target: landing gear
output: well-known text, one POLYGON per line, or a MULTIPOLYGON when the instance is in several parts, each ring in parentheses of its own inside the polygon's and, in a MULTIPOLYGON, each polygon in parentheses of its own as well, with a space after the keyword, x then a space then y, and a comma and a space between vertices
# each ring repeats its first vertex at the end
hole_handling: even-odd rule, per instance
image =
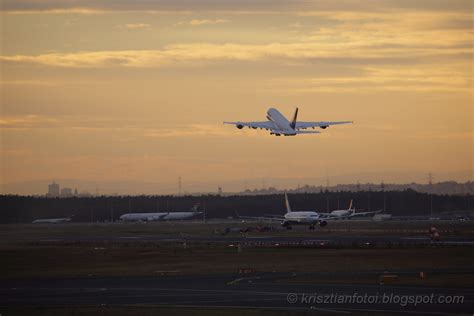
POLYGON ((293 228, 291 227, 289 222, 284 221, 285 222, 283 222, 280 224, 288 230, 290 230, 293 228))

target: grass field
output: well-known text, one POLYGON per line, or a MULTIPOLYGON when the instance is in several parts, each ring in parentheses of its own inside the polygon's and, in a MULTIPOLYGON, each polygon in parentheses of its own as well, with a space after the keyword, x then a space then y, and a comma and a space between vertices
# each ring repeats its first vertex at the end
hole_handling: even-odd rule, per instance
POLYGON ((235 273, 242 268, 250 268, 261 272, 284 271, 314 272, 407 270, 424 271, 449 269, 456 270, 470 270, 474 261, 474 253, 471 248, 458 247, 450 248, 394 249, 300 249, 258 248, 244 249, 240 254, 235 248, 223 247, 193 247, 186 249, 175 247, 149 247, 145 246, 129 247, 111 247, 67 246, 53 247, 49 246, 21 247, 0 247, 0 254, 2 258, 2 267, 0 271, 0 279, 60 276, 154 276, 170 271, 174 273, 191 274, 235 273))
MULTIPOLYGON (((352 249, 244 248, 241 252, 225 243, 221 244, 197 244, 189 243, 186 250, 181 243, 165 244, 157 242, 136 242, 126 240, 122 242, 63 242, 43 243, 38 241, 59 238, 81 238, 81 236, 128 236, 161 235, 214 236, 213 231, 232 226, 248 227, 253 223, 204 223, 182 222, 184 223, 123 224, 75 224, 53 225, 0 225, 0 253, 1 259, 0 279, 57 276, 153 276, 168 270, 183 274, 233 273, 242 268, 251 268, 258 271, 305 271, 309 272, 334 271, 408 270, 425 271, 444 269, 459 270, 472 268, 474 261, 474 251, 469 247, 455 247, 435 248, 431 247, 398 249, 352 249)), ((310 231, 302 227, 290 232, 283 230, 267 233, 251 233, 256 236, 268 235, 277 236, 320 236, 362 234, 393 234, 411 236, 427 236, 427 229, 433 224, 424 222, 391 222, 337 221, 331 224, 332 228, 319 231, 310 231)), ((474 225, 470 222, 438 222, 437 228, 445 235, 468 236, 472 237, 474 225)))

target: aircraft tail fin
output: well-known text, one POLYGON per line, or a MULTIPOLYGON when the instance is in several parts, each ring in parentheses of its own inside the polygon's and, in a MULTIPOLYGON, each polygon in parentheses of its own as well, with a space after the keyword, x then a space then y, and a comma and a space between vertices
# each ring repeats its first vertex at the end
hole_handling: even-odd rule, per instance
POLYGON ((349 206, 349 210, 352 210, 353 208, 353 199, 351 199, 350 202, 349 206))
POLYGON ((286 191, 285 194, 285 201, 286 211, 287 213, 291 213, 292 212, 291 208, 287 195, 286 191))
POLYGON ((201 207, 200 203, 198 203, 194 205, 191 209, 192 212, 200 212, 201 207))
POLYGON ((292 129, 295 129, 296 125, 297 118, 298 114, 298 107, 297 107, 294 114, 292 121, 291 121, 290 125, 292 129))

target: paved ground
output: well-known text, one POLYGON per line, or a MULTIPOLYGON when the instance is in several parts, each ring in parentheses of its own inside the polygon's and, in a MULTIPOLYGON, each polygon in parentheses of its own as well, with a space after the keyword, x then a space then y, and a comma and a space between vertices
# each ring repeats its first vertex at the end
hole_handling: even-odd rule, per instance
POLYGON ((379 285, 322 284, 290 282, 286 281, 293 274, 277 273, 265 273, 242 277, 238 275, 229 274, 208 276, 164 276, 147 278, 141 277, 115 278, 88 278, 44 279, 5 281, 0 286, 0 306, 56 305, 129 305, 222 306, 233 308, 251 307, 296 310, 319 310, 340 312, 357 311, 397 311, 408 315, 415 314, 439 315, 450 314, 471 314, 474 310, 474 288, 447 288, 379 285), (457 300, 453 303, 439 303, 444 301, 457 300), (426 300, 421 302, 415 304, 416 300, 426 300))

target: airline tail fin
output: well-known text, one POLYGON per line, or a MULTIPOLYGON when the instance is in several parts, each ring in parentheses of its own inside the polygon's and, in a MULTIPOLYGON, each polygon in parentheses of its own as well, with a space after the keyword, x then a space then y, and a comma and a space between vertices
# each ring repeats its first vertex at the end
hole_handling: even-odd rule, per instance
POLYGON ((201 207, 200 203, 198 203, 194 205, 191 209, 192 212, 199 212, 201 208, 201 207))
POLYGON ((350 202, 349 206, 349 210, 353 210, 353 199, 351 199, 350 202))
POLYGON ((296 108, 292 121, 290 124, 291 128, 294 129, 295 129, 296 125, 297 118, 298 112, 298 108, 296 108))
POLYGON ((291 208, 287 195, 286 191, 285 194, 285 201, 286 211, 287 213, 291 213, 292 212, 291 208))

